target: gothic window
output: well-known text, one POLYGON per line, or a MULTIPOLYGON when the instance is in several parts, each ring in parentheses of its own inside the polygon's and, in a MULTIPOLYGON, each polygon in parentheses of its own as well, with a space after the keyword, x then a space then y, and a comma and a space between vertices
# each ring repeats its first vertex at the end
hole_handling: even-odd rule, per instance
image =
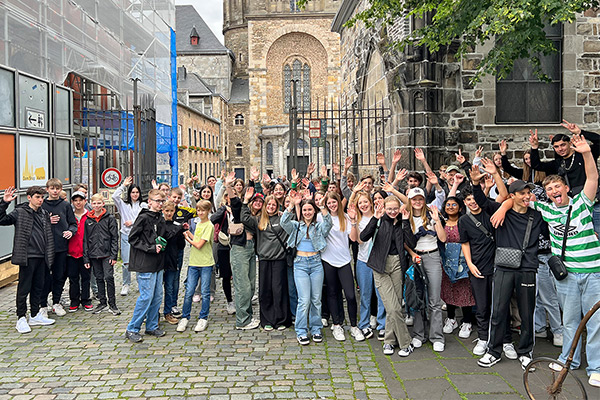
POLYGON ((284 80, 283 84, 284 108, 284 112, 288 113, 292 104, 292 81, 296 81, 296 98, 298 109, 307 111, 310 110, 311 92, 311 67, 307 64, 303 64, 299 59, 295 59, 291 64, 284 65, 283 70, 283 76, 284 80))
POLYGON ((266 149, 266 164, 269 165, 273 165, 273 146, 272 142, 267 142, 266 149))
POLYGON ((311 97, 310 88, 310 68, 308 64, 304 64, 302 74, 303 72, 303 81, 302 85, 303 97, 302 101, 303 105, 303 109, 306 111, 310 111, 310 101, 311 97))
POLYGON ((237 114, 235 117, 234 124, 237 125, 244 125, 244 116, 241 114, 237 114))
POLYGON ((286 64, 284 67, 283 75, 284 77, 284 112, 288 113, 291 106, 291 70, 290 66, 286 64))
POLYGON ((243 147, 241 143, 237 143, 239 144, 236 144, 236 156, 238 157, 242 157, 243 155, 243 147))
POLYGON ((293 12, 298 12, 300 11, 298 6, 297 4, 297 0, 290 0, 290 11, 293 12))

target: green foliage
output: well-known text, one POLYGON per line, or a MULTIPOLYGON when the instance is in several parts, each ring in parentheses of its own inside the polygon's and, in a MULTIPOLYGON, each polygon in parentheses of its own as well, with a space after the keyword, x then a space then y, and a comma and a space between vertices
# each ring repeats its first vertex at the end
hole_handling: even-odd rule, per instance
MULTIPOLYGON (((432 15, 430 24, 412 32, 410 36, 393 44, 401 51, 408 45, 424 45, 434 53, 460 39, 457 56, 462 57, 471 52, 478 45, 492 43, 493 48, 483 57, 473 81, 479 81, 482 76, 489 74, 495 75, 499 78, 506 77, 512 70, 514 61, 521 58, 529 59, 536 75, 543 80, 549 79, 540 68, 540 57, 557 51, 551 41, 547 39, 544 30, 545 24, 572 23, 576 18, 576 14, 600 6, 600 0, 370 0, 370 6, 345 24, 350 27, 361 21, 368 27, 392 25, 399 18, 421 18, 425 15, 432 15)), ((305 5, 308 0, 298 0, 299 5, 305 5)))

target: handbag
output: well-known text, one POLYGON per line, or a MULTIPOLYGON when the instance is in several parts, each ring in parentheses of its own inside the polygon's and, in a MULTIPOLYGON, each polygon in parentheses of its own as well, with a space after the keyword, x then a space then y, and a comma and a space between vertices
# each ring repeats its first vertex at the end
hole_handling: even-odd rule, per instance
POLYGON ((516 269, 520 268, 523 255, 528 244, 531 233, 534 218, 533 213, 529 212, 529 218, 523 243, 522 248, 518 249, 506 247, 497 247, 495 255, 495 262, 496 266, 498 266, 512 269, 516 269))
POLYGON ((222 231, 222 228, 227 217, 227 211, 225 211, 223 217, 223 218, 220 223, 215 225, 215 231, 213 241, 219 243, 224 246, 228 246, 229 245, 230 239, 228 235, 222 231))
POLYGON ((230 223, 228 227, 228 234, 230 235, 237 236, 241 235, 244 231, 244 228, 243 223, 230 223))
MULTIPOLYGON (((282 247, 284 248, 286 255, 286 262, 288 266, 292 266, 297 252, 296 246, 292 247, 290 247, 286 246, 281 238, 277 232, 273 229, 272 228, 270 224, 269 225, 275 234, 282 247)), ((299 229, 299 223, 298 225, 296 235, 297 236, 299 229)))
POLYGON ((454 283, 461 279, 468 278, 468 273, 469 269, 467 265, 465 257, 462 254, 462 247, 460 243, 446 243, 445 250, 445 261, 443 265, 444 270, 452 283, 454 283))
POLYGON ((554 255, 548 259, 548 265, 556 280, 560 281, 566 278, 568 274, 568 272, 564 263, 564 259, 566 247, 567 238, 570 224, 571 216, 572 205, 570 205, 568 211, 568 215, 564 230, 561 257, 554 255))
POLYGON ((222 231, 220 231, 218 235, 218 243, 226 247, 230 245, 230 236, 226 234, 222 231))

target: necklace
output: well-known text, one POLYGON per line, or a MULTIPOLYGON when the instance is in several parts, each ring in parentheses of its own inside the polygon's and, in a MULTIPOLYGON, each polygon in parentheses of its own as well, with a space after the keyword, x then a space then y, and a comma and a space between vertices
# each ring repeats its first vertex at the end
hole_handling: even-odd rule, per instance
POLYGON ((575 157, 575 155, 574 153, 571 157, 571 161, 569 166, 567 168, 566 165, 565 159, 563 159, 562 164, 566 171, 569 171, 573 165, 575 157))

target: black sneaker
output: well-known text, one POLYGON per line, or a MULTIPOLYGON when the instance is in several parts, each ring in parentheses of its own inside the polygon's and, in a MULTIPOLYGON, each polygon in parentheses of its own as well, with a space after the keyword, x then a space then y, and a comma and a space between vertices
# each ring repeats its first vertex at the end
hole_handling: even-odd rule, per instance
POLYGON ((86 312, 90 312, 94 311, 94 308, 92 304, 84 304, 84 309, 86 312))
POLYGON ((310 343, 310 341, 308 337, 306 336, 298 336, 297 339, 298 343, 303 346, 309 345, 310 343))
POLYGON ((323 341, 323 337, 322 334, 316 334, 312 335, 312 340, 316 343, 321 343, 323 341))
POLYGON ((117 316, 121 314, 121 312, 116 306, 112 307, 112 305, 109 309, 109 312, 114 315, 117 316))
POLYGON ((93 313, 95 314, 99 314, 100 313, 104 310, 108 308, 108 305, 106 304, 101 304, 103 303, 99 304, 93 309, 93 313))
POLYGON ((146 330, 144 334, 149 335, 157 337, 162 337, 166 335, 166 332, 163 330, 159 328, 158 328, 154 330, 146 330))
POLYGON ((363 331, 362 332, 365 338, 365 339, 369 339, 373 337, 374 335, 373 330, 370 328, 365 328, 361 330, 363 331))
POLYGON ((379 341, 383 341, 385 337, 385 330, 381 329, 383 330, 379 330, 377 338, 379 341))
POLYGON ((138 343, 143 341, 143 337, 137 332, 126 331, 126 338, 132 342, 134 343, 138 343))

